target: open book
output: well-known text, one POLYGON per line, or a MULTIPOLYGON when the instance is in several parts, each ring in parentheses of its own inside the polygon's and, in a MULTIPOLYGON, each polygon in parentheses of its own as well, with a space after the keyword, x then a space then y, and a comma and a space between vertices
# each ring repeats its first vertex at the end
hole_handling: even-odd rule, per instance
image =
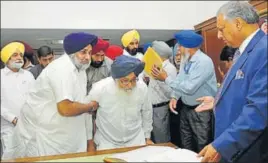
POLYGON ((115 162, 124 162, 122 161, 129 162, 201 162, 202 158, 198 158, 196 153, 192 151, 185 149, 176 149, 171 147, 157 146, 149 146, 145 147, 134 150, 128 152, 120 153, 112 155, 109 157, 104 159, 104 162, 115 162), (122 160, 120 161, 116 160, 118 159, 122 160))

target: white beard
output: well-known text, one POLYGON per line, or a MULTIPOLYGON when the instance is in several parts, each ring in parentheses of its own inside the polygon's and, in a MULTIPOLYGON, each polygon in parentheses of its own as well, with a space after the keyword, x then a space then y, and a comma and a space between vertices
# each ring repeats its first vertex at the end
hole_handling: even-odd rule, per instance
POLYGON ((17 69, 23 68, 22 67, 24 63, 23 61, 20 63, 19 63, 15 61, 11 61, 9 65, 11 69, 12 68, 17 69))
POLYGON ((85 64, 80 63, 79 59, 74 55, 76 54, 71 54, 70 57, 72 61, 77 68, 82 71, 85 70, 90 67, 91 61, 89 63, 85 64))

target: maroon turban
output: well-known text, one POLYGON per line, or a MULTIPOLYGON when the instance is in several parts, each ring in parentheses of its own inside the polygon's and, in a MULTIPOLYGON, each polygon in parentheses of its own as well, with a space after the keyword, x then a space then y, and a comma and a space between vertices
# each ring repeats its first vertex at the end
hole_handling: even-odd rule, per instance
POLYGON ((109 46, 109 42, 104 40, 100 38, 98 38, 97 44, 93 47, 92 52, 93 55, 101 51, 105 52, 108 48, 109 46))

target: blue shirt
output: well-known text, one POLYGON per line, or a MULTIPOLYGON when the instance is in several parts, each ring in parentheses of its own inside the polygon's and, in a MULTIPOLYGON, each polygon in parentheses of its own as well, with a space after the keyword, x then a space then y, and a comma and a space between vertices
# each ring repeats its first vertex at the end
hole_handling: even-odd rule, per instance
POLYGON ((183 65, 183 67, 180 72, 177 76, 175 80, 171 80, 173 79, 169 77, 166 78, 165 82, 173 89, 172 98, 178 99, 181 98, 182 102, 186 104, 192 106, 200 104, 195 100, 198 98, 205 96, 213 96, 213 98, 216 94, 217 88, 217 84, 215 72, 213 63, 210 57, 209 57, 201 51, 199 49, 191 58, 190 60, 181 65, 183 65))

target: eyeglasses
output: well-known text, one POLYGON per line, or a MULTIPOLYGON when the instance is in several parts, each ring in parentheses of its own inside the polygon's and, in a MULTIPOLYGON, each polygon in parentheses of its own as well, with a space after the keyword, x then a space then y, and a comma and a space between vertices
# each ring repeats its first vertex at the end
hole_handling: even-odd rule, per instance
POLYGON ((139 78, 136 78, 132 80, 125 79, 121 80, 118 80, 124 85, 128 85, 129 83, 133 84, 137 82, 138 80, 139 82, 139 78))

